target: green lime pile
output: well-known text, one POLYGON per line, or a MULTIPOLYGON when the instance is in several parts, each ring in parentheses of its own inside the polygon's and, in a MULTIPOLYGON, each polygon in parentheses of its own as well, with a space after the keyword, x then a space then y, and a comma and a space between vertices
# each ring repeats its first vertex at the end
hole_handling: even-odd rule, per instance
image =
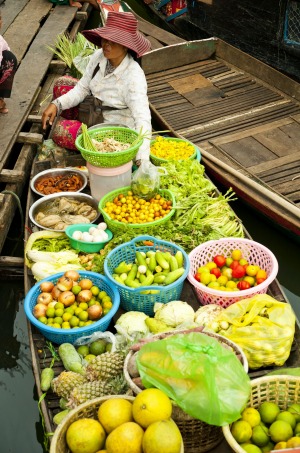
POLYGON ((246 453, 267 453, 273 450, 300 447, 300 404, 294 403, 288 406, 285 410, 281 410, 277 404, 266 401, 259 405, 257 409, 250 407, 245 409, 241 414, 241 418, 232 424, 231 433, 234 438, 240 445, 246 453))
POLYGON ((112 343, 108 342, 103 339, 98 339, 88 344, 79 346, 77 349, 77 351, 85 360, 89 362, 97 356, 102 354, 106 352, 110 352, 112 347, 112 343))

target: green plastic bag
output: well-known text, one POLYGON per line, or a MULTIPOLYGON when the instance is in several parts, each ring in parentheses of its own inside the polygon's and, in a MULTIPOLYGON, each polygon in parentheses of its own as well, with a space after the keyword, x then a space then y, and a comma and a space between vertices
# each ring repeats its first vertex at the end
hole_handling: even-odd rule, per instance
POLYGON ((250 379, 243 366, 233 351, 224 347, 214 338, 204 334, 195 332, 187 334, 176 334, 165 339, 152 342, 145 345, 140 349, 137 358, 137 365, 143 384, 146 388, 153 387, 159 388, 171 398, 185 412, 191 416, 212 425, 219 426, 229 424, 238 419, 249 398, 251 390, 250 379))

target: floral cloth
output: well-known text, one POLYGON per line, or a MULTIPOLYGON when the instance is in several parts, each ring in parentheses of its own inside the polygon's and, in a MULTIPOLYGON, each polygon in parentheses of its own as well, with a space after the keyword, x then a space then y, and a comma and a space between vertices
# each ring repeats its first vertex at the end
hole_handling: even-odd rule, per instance
POLYGON ((77 120, 71 120, 59 118, 57 122, 53 131, 52 140, 58 145, 64 148, 72 150, 76 150, 75 141, 80 132, 81 122, 77 120))
MULTIPOLYGON (((103 102, 103 105, 117 108, 119 110, 103 110, 104 123, 122 124, 139 132, 148 133, 150 138, 152 129, 151 124, 151 117, 147 92, 147 84, 144 72, 140 66, 128 53, 121 63, 112 73, 105 75, 107 60, 103 55, 102 48, 94 52, 86 69, 85 73, 73 89, 71 89, 65 94, 53 101, 58 108, 61 107, 63 111, 77 106, 87 95, 92 94, 103 102), (99 70, 93 79, 92 76, 96 65, 99 65, 99 70)), ((144 141, 137 154, 136 159, 149 159, 150 149, 150 141, 147 137, 144 141)), ((70 131, 70 125, 68 122, 68 135, 70 131)))
POLYGON ((14 78, 17 66, 17 61, 15 55, 9 50, 4 50, 0 53, 2 58, 0 68, 0 98, 10 98, 14 78))

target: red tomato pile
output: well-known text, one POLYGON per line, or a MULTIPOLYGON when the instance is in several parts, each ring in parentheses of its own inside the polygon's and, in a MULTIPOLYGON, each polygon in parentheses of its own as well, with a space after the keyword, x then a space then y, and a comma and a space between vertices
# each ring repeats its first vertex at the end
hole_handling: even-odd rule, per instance
POLYGON ((236 291, 249 289, 251 287, 258 285, 267 279, 267 272, 259 266, 254 264, 249 264, 247 260, 242 257, 242 252, 238 249, 232 251, 230 256, 226 257, 222 255, 218 255, 214 256, 213 261, 209 261, 206 265, 199 267, 194 277, 199 282, 210 288, 223 291, 236 291))

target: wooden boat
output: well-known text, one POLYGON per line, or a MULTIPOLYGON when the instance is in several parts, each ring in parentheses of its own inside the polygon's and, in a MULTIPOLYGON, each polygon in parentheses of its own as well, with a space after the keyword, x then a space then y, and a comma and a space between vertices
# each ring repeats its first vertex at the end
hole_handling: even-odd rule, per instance
POLYGON ((300 81, 300 34, 299 30, 300 16, 300 5, 298 0, 288 0, 284 2, 277 0, 266 1, 254 0, 229 0, 225 2, 212 0, 187 0, 187 13, 175 19, 175 26, 186 39, 197 39, 214 36, 223 40, 262 61, 300 81))
POLYGON ((247 54, 217 38, 185 42, 152 51, 142 57, 142 64, 148 83, 148 94, 153 118, 158 124, 160 129, 170 130, 172 135, 190 140, 202 150, 202 157, 208 174, 224 185, 232 187, 236 193, 256 210, 266 216, 299 239, 300 231, 300 152, 299 144, 300 130, 300 84, 247 54))
MULTIPOLYGON (((44 336, 34 327, 28 322, 28 327, 30 346, 32 358, 32 366, 34 375, 45 432, 50 433, 54 431, 56 426, 53 422, 53 418, 56 413, 60 411, 59 402, 59 398, 49 390, 45 398, 40 386, 40 377, 42 369, 50 364, 52 356, 44 336)), ((299 352, 300 338, 300 331, 297 323, 295 339, 290 356, 285 366, 299 366, 300 362, 299 352)), ((29 189, 26 210, 26 218, 25 241, 27 241, 33 228, 29 220, 29 208, 35 200, 36 195, 29 189)), ((279 301, 288 302, 277 280, 270 285, 268 293, 279 301)), ((199 305, 192 288, 190 284, 186 281, 181 299, 190 301, 196 309, 199 305)), ((49 167, 53 166, 53 161, 47 159, 43 161, 39 161, 35 159, 32 167, 31 178, 37 173, 49 167)), ((75 152, 66 157, 66 166, 77 166, 85 163, 79 154, 75 152)), ((164 34, 154 29, 153 44, 159 48, 163 46, 163 42, 169 40, 170 36, 164 34)), ((35 283, 35 281, 28 268, 24 266, 24 277, 25 295, 35 283)), ((47 81, 42 91, 41 96, 45 96, 45 91, 50 91, 55 79, 52 74, 48 74, 47 81)), ((231 450, 224 440, 216 449, 212 450, 213 453, 229 453, 231 450)), ((62 362, 55 361, 53 368, 56 376, 63 370, 62 362)), ((250 373, 251 378, 267 373, 270 369, 264 369, 250 373)), ((150 37, 149 24, 142 24, 150 37)), ((176 36, 172 39, 176 40, 176 36)))

